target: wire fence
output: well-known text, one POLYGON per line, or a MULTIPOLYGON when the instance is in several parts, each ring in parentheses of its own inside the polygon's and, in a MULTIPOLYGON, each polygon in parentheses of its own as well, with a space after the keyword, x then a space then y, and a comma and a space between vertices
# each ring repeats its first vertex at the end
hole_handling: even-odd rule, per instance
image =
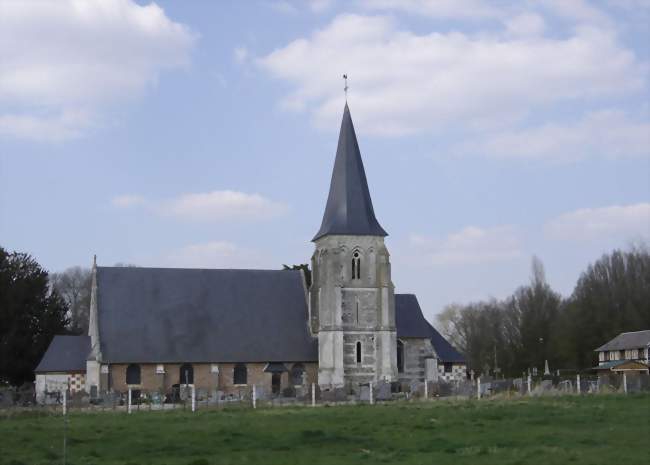
POLYGON ((424 382, 414 381, 409 384, 384 382, 370 383, 353 388, 322 389, 316 384, 287 388, 280 392, 274 392, 262 386, 245 386, 229 392, 196 388, 191 385, 174 387, 171 392, 151 391, 131 389, 124 392, 111 391, 93 398, 84 392, 55 391, 45 393, 40 402, 36 402, 33 388, 26 385, 20 388, 0 388, 0 412, 29 411, 48 413, 59 413, 63 410, 70 411, 111 411, 133 413, 144 411, 178 410, 193 411, 212 409, 230 409, 269 408, 293 406, 308 406, 370 404, 390 402, 407 402, 448 398, 469 399, 492 399, 528 396, 579 395, 596 395, 610 393, 627 393, 650 392, 650 376, 646 373, 619 373, 595 375, 577 374, 573 376, 531 377, 496 379, 484 377, 473 380, 463 380, 448 382, 424 382))

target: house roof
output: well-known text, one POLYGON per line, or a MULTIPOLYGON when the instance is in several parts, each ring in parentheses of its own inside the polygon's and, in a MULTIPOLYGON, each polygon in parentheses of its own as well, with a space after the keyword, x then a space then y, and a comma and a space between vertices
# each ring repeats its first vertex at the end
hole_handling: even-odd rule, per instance
POLYGON ((463 355, 458 352, 424 317, 420 306, 416 296, 412 294, 395 294, 395 309, 397 332, 397 338, 402 337, 429 338, 440 360, 444 362, 455 362, 464 363, 465 359, 463 355))
POLYGON ((642 330, 644 331, 626 332, 620 334, 605 344, 594 350, 598 351, 623 350, 628 349, 636 349, 648 346, 650 343, 650 330, 642 330))
POLYGON ((302 272, 287 270, 241 270, 97 267, 97 289, 100 342, 103 359, 107 362, 269 362, 318 361, 317 340, 311 337, 308 326, 308 313, 302 272))
POLYGON ((57 335, 53 339, 38 365, 34 371, 37 373, 54 372, 63 372, 86 371, 86 359, 90 351, 90 336, 79 336, 57 335))
POLYGON ((314 238, 314 241, 326 235, 356 235, 387 236, 386 232, 380 225, 376 219, 368 186, 365 172, 349 108, 346 102, 342 120, 337 150, 328 199, 320 229, 314 238))

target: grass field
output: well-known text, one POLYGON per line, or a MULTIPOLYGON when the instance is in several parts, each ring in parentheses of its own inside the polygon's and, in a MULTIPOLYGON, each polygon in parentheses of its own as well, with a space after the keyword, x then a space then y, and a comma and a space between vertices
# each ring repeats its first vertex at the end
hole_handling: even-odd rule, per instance
MULTIPOLYGON (((365 463, 432 464, 640 464, 649 463, 648 440, 650 432, 650 395, 604 395, 600 396, 541 398, 514 400, 450 401, 385 405, 306 408, 287 408, 207 411, 192 413, 182 411, 125 413, 77 413, 69 416, 68 433, 68 464, 157 464, 203 465, 214 464, 348 464, 365 463)), ((62 464, 63 417, 31 413, 20 413, 9 416, 0 414, 0 465, 62 464)))

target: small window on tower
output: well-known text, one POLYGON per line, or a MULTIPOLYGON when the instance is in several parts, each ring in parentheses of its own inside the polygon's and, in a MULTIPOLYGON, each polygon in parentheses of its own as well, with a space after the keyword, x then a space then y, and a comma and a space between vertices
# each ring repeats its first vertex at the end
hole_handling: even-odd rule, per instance
POLYGON ((352 260, 352 278, 353 280, 360 279, 361 277, 361 263, 360 256, 359 252, 354 252, 352 260))
POLYGON ((362 351, 362 346, 360 341, 359 340, 356 344, 356 361, 359 365, 360 364, 362 360, 362 356, 361 349, 362 351))

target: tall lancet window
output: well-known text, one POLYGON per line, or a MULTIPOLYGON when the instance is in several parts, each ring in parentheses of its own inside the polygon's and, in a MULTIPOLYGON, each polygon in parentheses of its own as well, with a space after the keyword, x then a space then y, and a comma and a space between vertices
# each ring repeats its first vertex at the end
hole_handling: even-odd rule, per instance
POLYGON ((352 280, 361 279, 361 259, 360 255, 358 251, 357 251, 353 253, 352 264, 352 280))

